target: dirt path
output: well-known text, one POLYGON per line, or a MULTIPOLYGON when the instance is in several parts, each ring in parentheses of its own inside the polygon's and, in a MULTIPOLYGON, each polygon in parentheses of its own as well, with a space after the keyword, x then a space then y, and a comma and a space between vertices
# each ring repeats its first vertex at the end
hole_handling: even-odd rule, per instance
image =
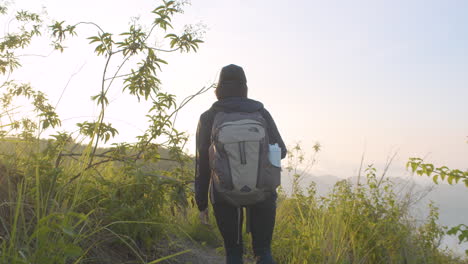
MULTIPOLYGON (((224 255, 219 254, 214 248, 192 248, 190 253, 185 254, 177 259, 178 263, 195 264, 225 264, 225 259, 224 255)), ((252 259, 244 257, 244 264, 253 264, 256 262, 252 259)))
POLYGON ((201 264, 206 264, 210 263, 217 264, 224 264, 225 262, 225 257, 217 253, 215 249, 212 249, 207 248, 203 249, 192 249, 192 252, 187 254, 188 256, 186 257, 191 257, 191 259, 186 260, 190 262, 186 262, 184 263, 201 264))

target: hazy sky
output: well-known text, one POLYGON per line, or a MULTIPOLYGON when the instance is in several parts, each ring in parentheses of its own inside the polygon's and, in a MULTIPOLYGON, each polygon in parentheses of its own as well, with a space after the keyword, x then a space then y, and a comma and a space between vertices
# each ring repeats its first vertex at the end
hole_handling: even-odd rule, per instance
MULTIPOLYGON (((183 15, 177 16, 173 24, 180 30, 184 24, 205 23, 206 29, 205 42, 198 53, 163 55, 169 63, 160 75, 165 90, 177 94, 180 99, 215 81, 221 67, 233 63, 243 67, 248 78, 249 97, 262 101, 274 117, 286 142, 291 145, 299 141, 308 150, 318 140, 324 147, 312 172, 319 175, 330 174, 345 177, 356 173, 362 153, 366 152, 366 164, 374 163, 379 169, 394 150, 399 152, 391 173, 402 177, 408 157, 419 156, 435 163, 463 169, 468 169, 468 16, 468 1, 426 1, 409 0, 375 1, 305 1, 242 0, 238 1, 216 0, 194 0, 183 15)), ((25 67, 17 78, 28 78, 35 87, 49 94, 52 102, 57 102, 63 92, 58 108, 65 129, 72 130, 75 123, 90 119, 98 110, 88 102, 90 96, 98 93, 104 59, 92 57, 92 47, 87 47, 86 40, 66 42, 70 48, 62 55, 54 53, 47 58, 25 58, 25 67)), ((45 5, 49 18, 71 22, 94 21, 107 31, 118 33, 126 30, 131 17, 140 16, 142 23, 150 19, 149 12, 157 5, 157 1, 120 1, 101 0, 97 1, 21 0, 11 6, 38 10, 45 5)), ((107 117, 121 130, 117 140, 132 141, 132 137, 145 128, 145 104, 121 95, 121 86, 116 86, 111 94, 112 100, 107 117)), ((196 99, 179 114, 178 127, 194 136, 199 115, 215 101, 214 93, 210 92, 196 99)), ((78 30, 83 39, 97 32, 89 27, 78 30)), ((43 48, 36 52, 48 55, 51 48, 43 48)), ((187 151, 194 153, 193 136, 187 151)))

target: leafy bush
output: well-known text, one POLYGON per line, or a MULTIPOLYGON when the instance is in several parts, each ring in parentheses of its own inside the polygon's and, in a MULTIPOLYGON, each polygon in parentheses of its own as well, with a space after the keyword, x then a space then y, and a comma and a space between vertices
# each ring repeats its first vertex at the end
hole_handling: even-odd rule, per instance
MULTIPOLYGON (((92 22, 81 22, 67 25, 65 21, 54 21, 49 25, 37 14, 27 11, 16 11, 10 21, 11 27, 0 43, 0 72, 6 78, 0 85, 1 91, 0 132, 1 142, 5 147, 2 151, 0 180, 1 185, 0 202, 0 263, 111 263, 137 260, 141 263, 155 263, 154 259, 178 252, 180 248, 166 246, 169 235, 172 215, 188 206, 189 179, 192 174, 192 159, 182 151, 188 136, 176 130, 174 124, 177 114, 196 94, 177 104, 175 96, 162 90, 157 74, 164 63, 161 55, 170 52, 185 52, 196 51, 201 42, 198 32, 187 26, 180 35, 173 31, 171 22, 174 15, 182 12, 183 4, 173 1, 164 1, 151 12, 155 18, 147 31, 135 23, 122 33, 114 35, 92 22), (60 129, 61 120, 45 94, 34 89, 31 84, 10 80, 11 74, 21 66, 19 51, 31 45, 37 36, 50 34, 50 40, 54 49, 60 52, 66 52, 65 41, 77 36, 77 27, 91 26, 98 30, 98 35, 87 38, 95 48, 95 54, 105 62, 99 90, 91 98, 101 110, 96 119, 78 123, 76 133, 56 132, 48 142, 40 138, 45 130, 60 129), (119 143, 105 150, 99 147, 118 134, 118 130, 105 120, 105 115, 109 102, 107 95, 118 83, 124 92, 141 100, 150 101, 151 105, 147 112, 148 127, 137 139, 136 143, 119 143), (35 116, 18 114, 16 104, 19 97, 30 105, 35 116), (154 34, 162 34, 160 44, 166 43, 169 49, 154 48, 149 42, 154 34), (86 142, 83 146, 75 142, 86 142)), ((0 6, 2 16, 11 16, 5 6, 0 6)), ((202 88, 197 94, 207 91, 211 86, 202 88)))
POLYGON ((437 224, 438 216, 438 210, 432 203, 429 208, 430 213, 428 218, 422 224, 417 222, 410 214, 411 194, 399 196, 394 192, 395 187, 391 180, 383 175, 377 177, 377 170, 371 165, 365 171, 365 180, 358 176, 357 183, 353 184, 348 180, 342 180, 336 183, 330 193, 323 196, 318 195, 314 181, 306 188, 300 184, 304 170, 313 166, 321 146, 317 143, 314 147, 312 158, 308 160, 302 148, 298 145, 290 149, 289 158, 286 168, 293 180, 292 185, 292 193, 288 194, 281 190, 279 194, 276 225, 273 242, 273 252, 279 263, 467 263, 462 260, 439 248, 445 230, 437 224))
POLYGON ((273 252, 280 263, 463 263, 459 260, 438 248, 443 234, 443 228, 436 223, 438 217, 437 208, 431 205, 430 214, 423 225, 416 225, 409 214, 406 201, 397 199, 390 180, 377 178, 375 168, 369 167, 366 171, 366 183, 353 185, 348 181, 344 180, 337 182, 330 194, 324 197, 317 195, 314 182, 310 185, 306 194, 297 190, 289 198, 283 193, 278 203, 277 223, 273 243, 273 252))
MULTIPOLYGON (((426 163, 420 158, 410 158, 407 164, 407 169, 410 168, 412 172, 417 174, 421 176, 424 175, 431 177, 434 183, 439 184, 438 180, 442 181, 446 180, 450 185, 455 184, 462 182, 468 187, 468 170, 464 171, 457 169, 450 169, 446 166, 436 167, 431 163, 426 163)), ((460 224, 453 227, 446 234, 453 235, 458 235, 458 239, 460 244, 468 242, 468 226, 465 224, 460 224)), ((468 256, 468 250, 465 250, 466 256, 468 256)))

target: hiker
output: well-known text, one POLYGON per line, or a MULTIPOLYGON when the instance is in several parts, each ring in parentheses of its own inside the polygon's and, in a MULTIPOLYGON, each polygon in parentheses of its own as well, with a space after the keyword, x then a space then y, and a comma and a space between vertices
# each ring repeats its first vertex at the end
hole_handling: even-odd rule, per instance
POLYGON ((208 224, 208 192, 209 192, 218 228, 223 238, 227 264, 236 264, 243 263, 242 257, 243 253, 242 234, 243 208, 246 207, 247 230, 252 236, 252 245, 257 264, 274 264, 271 251, 271 241, 275 222, 277 193, 276 188, 280 182, 280 170, 279 161, 286 156, 287 150, 273 119, 269 113, 260 102, 247 98, 248 89, 245 73, 241 67, 232 64, 222 68, 215 93, 218 100, 205 112, 200 116, 196 137, 196 159, 195 196, 202 223, 208 224), (229 138, 245 137, 256 137, 252 139, 243 139, 233 144, 223 144, 214 141, 229 138), (269 157, 272 146, 276 146, 278 155, 275 167, 269 157), (245 175, 249 177, 255 177, 254 183, 237 186, 245 175), (234 129, 229 136, 226 132, 221 132, 222 129, 234 129), (226 122, 238 125, 230 128, 225 126, 226 122), (245 122, 242 116, 251 121, 245 122), (267 139, 267 144, 261 144, 267 139), (212 135, 212 133, 225 133, 212 135))

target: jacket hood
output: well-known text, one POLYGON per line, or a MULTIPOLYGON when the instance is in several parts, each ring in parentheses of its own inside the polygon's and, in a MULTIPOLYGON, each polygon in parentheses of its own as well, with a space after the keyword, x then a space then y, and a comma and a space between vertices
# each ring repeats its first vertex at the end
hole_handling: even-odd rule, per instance
POLYGON ((219 80, 218 84, 216 88, 216 95, 219 101, 220 100, 230 97, 247 97, 248 89, 247 84, 247 80, 243 68, 234 64, 230 64, 222 68, 220 73, 219 80))
POLYGON ((218 111, 227 112, 255 112, 260 110, 264 108, 263 103, 248 98, 242 97, 229 97, 224 99, 216 101, 211 107, 218 111))

